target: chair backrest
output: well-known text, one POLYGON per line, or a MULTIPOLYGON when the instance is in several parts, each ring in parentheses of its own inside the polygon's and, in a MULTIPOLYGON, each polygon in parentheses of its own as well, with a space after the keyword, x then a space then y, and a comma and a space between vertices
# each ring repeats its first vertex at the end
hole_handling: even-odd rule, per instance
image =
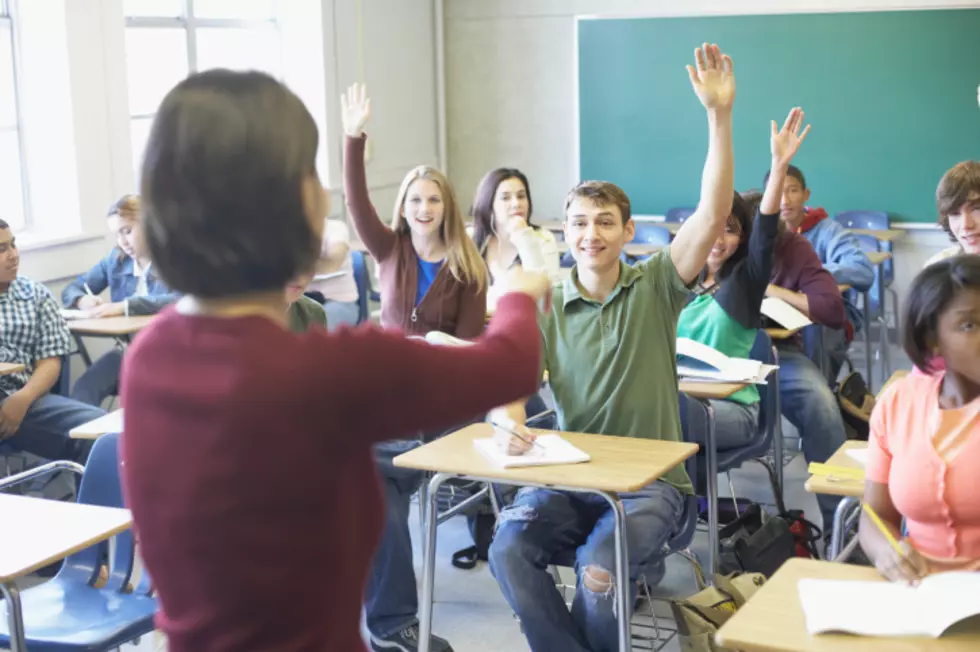
POLYGON ((635 222, 635 235, 632 242, 647 244, 666 246, 670 244, 671 238, 671 234, 668 229, 658 224, 647 222, 635 222))
POLYGON ((845 227, 851 229, 886 230, 890 228, 890 220, 888 214, 882 211, 856 210, 838 212, 835 216, 834 219, 845 227))
POLYGON ((688 217, 694 213, 695 208, 683 207, 673 207, 667 211, 665 218, 665 222, 684 223, 688 217))
MULTIPOLYGON (((777 368, 768 379, 768 384, 755 385, 760 397, 759 426, 760 432, 766 431, 766 439, 771 443, 780 416, 779 411, 779 371, 777 368)), ((778 365, 778 353, 774 346, 770 337, 766 331, 760 328, 757 333, 756 339, 750 352, 749 358, 769 365, 778 365)))
MULTIPOLYGON (((837 213, 833 219, 846 228, 851 229, 886 230, 890 229, 890 219, 888 213, 881 211, 852 210, 837 213)), ((894 259, 888 259, 880 267, 875 269, 875 285, 868 291, 873 295, 877 295, 877 284, 882 281, 886 287, 891 285, 894 279, 894 259)), ((872 236, 864 234, 855 234, 864 252, 892 251, 892 243, 888 241, 880 241, 872 236)))
POLYGON ((355 282, 358 292, 358 323, 366 321, 369 315, 369 304, 371 284, 367 268, 365 255, 363 251, 353 250, 351 254, 352 265, 355 282))
MULTIPOLYGON (((88 457, 78 493, 78 503, 119 508, 124 507, 118 450, 119 433, 109 433, 96 440, 88 457)), ((106 541, 74 554, 67 558, 59 576, 71 575, 74 580, 88 583, 93 581, 108 551, 113 551, 109 561, 109 580, 105 588, 123 590, 131 578, 135 563, 135 540, 131 529, 115 536, 115 546, 109 546, 106 541)), ((146 593, 149 589, 149 577, 145 572, 138 589, 146 593)))

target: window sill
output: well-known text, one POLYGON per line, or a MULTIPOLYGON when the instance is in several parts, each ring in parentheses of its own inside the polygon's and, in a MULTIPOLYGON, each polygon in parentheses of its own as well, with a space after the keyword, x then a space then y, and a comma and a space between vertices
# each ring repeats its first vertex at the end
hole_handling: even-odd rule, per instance
POLYGON ((59 248, 64 246, 105 239, 106 233, 93 234, 89 233, 78 233, 70 235, 56 235, 49 233, 32 233, 28 232, 16 237, 18 249, 22 252, 44 251, 48 249, 59 248))

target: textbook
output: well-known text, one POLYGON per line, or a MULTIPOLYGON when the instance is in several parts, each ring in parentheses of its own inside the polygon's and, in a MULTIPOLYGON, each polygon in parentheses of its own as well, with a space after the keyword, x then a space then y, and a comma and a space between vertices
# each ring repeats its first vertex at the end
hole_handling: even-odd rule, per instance
POLYGON ((813 323, 809 318, 786 302, 781 299, 773 297, 768 297, 763 300, 761 307, 761 314, 788 330, 797 331, 813 323))
POLYGON ((539 435, 535 440, 535 446, 525 453, 518 455, 507 455, 491 437, 473 440, 474 447, 491 462, 499 467, 506 468, 553 465, 576 464, 590 461, 590 456, 557 434, 539 435))
POLYGON ((805 615, 808 633, 813 634, 843 632, 866 636, 894 637, 921 636, 937 638, 953 626, 967 619, 980 615, 980 573, 965 571, 950 571, 927 576, 916 588, 897 582, 849 581, 802 579, 798 585, 800 600, 805 615))
POLYGON ((738 358, 731 358, 704 344, 685 338, 678 338, 676 354, 677 358, 677 376, 688 380, 725 382, 745 382, 759 384, 766 384, 766 377, 778 367, 772 365, 765 365, 757 360, 738 358))

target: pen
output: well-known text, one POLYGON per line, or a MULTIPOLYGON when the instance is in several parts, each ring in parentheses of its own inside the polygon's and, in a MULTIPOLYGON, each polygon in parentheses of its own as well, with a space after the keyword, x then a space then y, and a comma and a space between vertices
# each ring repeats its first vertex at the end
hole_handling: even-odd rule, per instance
POLYGON ((536 447, 543 450, 543 447, 539 444, 526 438, 515 430, 507 426, 505 426, 493 420, 491 424, 495 427, 500 429, 517 438, 532 447, 536 447))
POLYGON ((906 555, 890 531, 873 509, 867 502, 863 502, 862 508, 882 533, 888 542, 898 554, 901 558, 906 555))
POLYGON ((94 294, 88 285, 87 282, 83 282, 83 287, 87 295, 91 296, 95 296, 94 294))

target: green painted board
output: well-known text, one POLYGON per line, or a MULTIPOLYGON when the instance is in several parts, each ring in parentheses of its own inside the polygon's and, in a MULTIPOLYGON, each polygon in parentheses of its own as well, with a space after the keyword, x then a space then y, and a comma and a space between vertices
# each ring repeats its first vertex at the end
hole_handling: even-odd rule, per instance
POLYGON ((760 187, 769 161, 769 120, 781 123, 790 107, 802 105, 813 128, 796 161, 813 192, 810 204, 824 206, 831 214, 848 209, 885 210, 898 222, 936 222, 934 191, 943 172, 962 159, 980 159, 980 109, 977 104, 977 87, 980 82, 980 9, 669 18, 583 19, 578 21, 580 175, 584 179, 607 179, 620 185, 630 194, 635 214, 664 214, 670 207, 695 205, 708 141, 705 115, 691 89, 684 66, 693 61, 693 49, 703 41, 716 42, 734 59, 738 90, 733 120, 737 189, 760 187))

